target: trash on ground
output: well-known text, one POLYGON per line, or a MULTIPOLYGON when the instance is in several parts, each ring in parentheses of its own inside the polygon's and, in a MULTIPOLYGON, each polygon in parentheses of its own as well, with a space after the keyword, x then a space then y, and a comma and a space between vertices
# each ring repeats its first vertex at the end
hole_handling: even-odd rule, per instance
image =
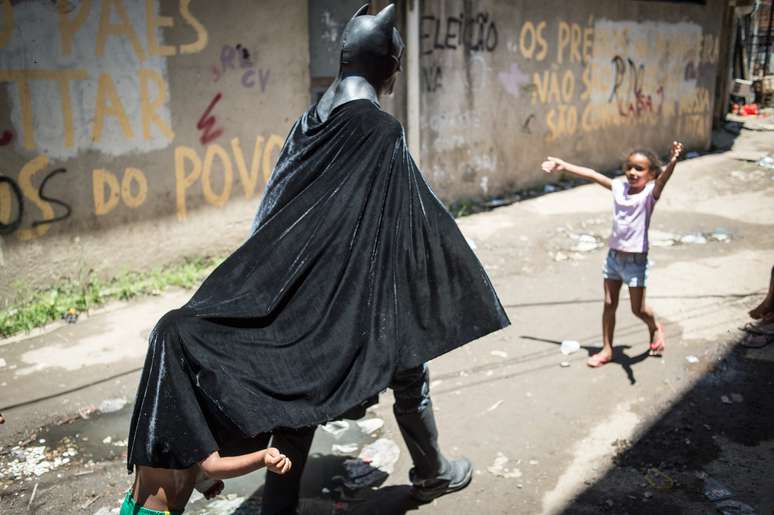
POLYGON ((89 416, 95 412, 96 412, 97 408, 93 405, 88 405, 90 406, 84 406, 78 409, 78 413, 81 418, 85 419, 89 419, 89 416))
POLYGON ((72 457, 78 454, 76 449, 72 447, 68 447, 54 450, 48 450, 46 446, 21 447, 17 446, 12 448, 10 454, 14 459, 4 464, 0 472, 0 476, 17 479, 28 478, 33 476, 38 477, 57 468, 70 462, 72 457))
POLYGON ((119 411, 127 404, 127 399, 117 398, 115 399, 109 399, 103 400, 100 404, 98 408, 100 412, 105 413, 110 413, 114 412, 119 411))
POLYGON ((497 409, 504 401, 503 400, 499 400, 496 402, 485 411, 487 412, 491 412, 497 409))
POLYGON ((560 349, 561 353, 565 355, 569 355, 574 353, 580 350, 580 342, 573 340, 564 340, 561 342, 560 349))
POLYGON ((744 400, 743 396, 740 394, 736 393, 732 393, 731 396, 731 400, 736 403, 742 403, 744 400))
POLYGON ((67 323, 72 324, 76 323, 78 319, 79 315, 78 311, 76 309, 71 307, 68 310, 63 317, 67 323))
POLYGON ((106 436, 102 441, 102 443, 107 444, 111 444, 112 442, 112 437, 110 436, 106 436))
POLYGON ((400 453, 400 447, 393 441, 386 438, 381 438, 364 447, 361 451, 359 457, 362 461, 388 474, 392 473, 394 465, 398 460, 400 453))
POLYGON ((332 444, 332 450, 333 454, 344 455, 348 455, 353 453, 357 451, 358 445, 354 443, 348 444, 332 444))
POLYGON ((579 252, 589 252, 597 249, 603 246, 603 242, 595 236, 591 234, 571 234, 570 237, 578 242, 570 249, 579 252))
POLYGON ((551 193, 557 191, 559 188, 556 186, 552 184, 546 184, 543 189, 544 192, 547 193, 551 193))
POLYGON ((349 423, 346 421, 341 420, 337 421, 332 421, 320 427, 325 431, 331 434, 335 438, 339 438, 349 427, 349 423))
POLYGON ((774 170, 774 156, 768 155, 764 157, 759 161, 758 160, 758 165, 764 168, 770 169, 774 170))
POLYGON ((567 361, 563 361, 561 362, 560 363, 560 367, 565 368, 570 367, 570 363, 567 361))
POLYGON ((756 515, 755 509, 748 505, 735 500, 725 500, 715 504, 715 506, 722 515, 756 515))
POLYGON ((692 355, 690 355, 686 357, 686 359, 689 363, 694 364, 699 362, 699 360, 696 356, 692 355))
POLYGON ((0 368, 2 368, 6 367, 7 363, 5 359, 1 358, 0 359, 0 368))
POLYGON ((714 502, 721 501, 733 497, 733 493, 731 491, 718 481, 710 477, 706 477, 704 480, 704 495, 709 501, 714 502))
POLYGON ((521 471, 517 468, 510 469, 506 466, 510 460, 501 452, 498 452, 493 464, 486 469, 494 475, 505 478, 520 478, 522 475, 521 471))
POLYGON ((333 480, 341 483, 344 488, 352 491, 367 487, 378 486, 386 480, 389 474, 369 464, 358 458, 354 459, 348 459, 343 462, 346 473, 346 477, 338 476, 333 476, 333 480))
POLYGON ((703 234, 699 233, 693 233, 682 236, 680 239, 680 242, 686 244, 707 244, 707 239, 703 234))
POLYGON ((716 228, 713 232, 709 234, 709 238, 716 241, 727 242, 731 239, 731 233, 722 228, 716 228))
POLYGON ((733 402, 728 396, 724 395, 722 395, 721 398, 721 402, 725 404, 733 404, 733 402))
POLYGON ((667 490, 672 488, 675 482, 669 475, 656 468, 649 468, 646 473, 645 478, 648 483, 651 487, 662 490, 667 490))
POLYGON ((662 231, 651 230, 649 233, 649 241, 651 246, 662 247, 669 247, 674 245, 680 238, 680 236, 676 234, 662 231))
POLYGON ((357 421, 357 424, 363 433, 368 434, 373 433, 384 426, 384 420, 377 418, 368 419, 357 421))
POLYGON ((490 352, 491 355, 496 356, 502 358, 507 358, 508 356, 507 352, 503 351, 495 350, 490 352))

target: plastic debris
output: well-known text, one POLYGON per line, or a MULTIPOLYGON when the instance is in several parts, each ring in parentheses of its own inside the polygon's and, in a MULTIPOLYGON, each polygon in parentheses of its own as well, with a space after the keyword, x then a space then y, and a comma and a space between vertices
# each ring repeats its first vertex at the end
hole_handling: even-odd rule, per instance
POLYGON ((485 411, 487 412, 491 412, 497 409, 504 401, 503 400, 499 400, 496 402, 485 411))
POLYGON ((694 364, 699 362, 699 360, 696 356, 692 355, 690 355, 686 357, 686 359, 689 363, 694 364))
POLYGON ((728 242, 731 238, 731 234, 723 228, 716 228, 709 236, 709 238, 716 241, 724 242, 728 242))
POLYGON ((385 438, 381 438, 364 447, 361 451, 359 457, 362 461, 388 474, 392 473, 394 465, 398 460, 400 453, 399 446, 392 440, 385 438))
POLYGON ((7 478, 19 479, 33 477, 38 477, 46 473, 54 470, 70 462, 72 457, 78 454, 75 448, 69 447, 53 450, 49 450, 44 446, 36 446, 24 448, 17 446, 12 448, 10 454, 14 458, 4 464, 0 470, 0 476, 7 478))
POLYGON ((710 477, 706 477, 704 481, 704 494, 707 499, 712 502, 721 501, 733 497, 733 493, 718 481, 710 477))
POLYGON ((332 421, 320 427, 325 431, 331 434, 334 438, 338 439, 349 427, 349 423, 346 421, 340 420, 342 421, 332 421))
POLYGON ((332 444, 332 453, 340 455, 348 455, 353 453, 358 450, 358 445, 354 443, 349 444, 332 444))
POLYGON ((6 367, 7 363, 5 359, 1 358, 0 359, 0 368, 2 368, 6 367))
POLYGON ((357 424, 363 433, 368 434, 373 433, 378 430, 384 426, 384 420, 377 418, 368 419, 357 421, 357 424))
POLYGON ((367 487, 376 486, 384 482, 387 478, 389 474, 357 458, 345 460, 343 463, 346 473, 346 477, 338 476, 334 476, 333 479, 341 483, 344 488, 352 491, 367 487))
POLYGON ((503 351, 495 350, 490 352, 491 355, 499 357, 504 359, 508 357, 508 356, 507 352, 503 351))
POLYGON ((733 404, 733 402, 728 396, 724 395, 722 395, 721 398, 721 402, 725 404, 733 404))
POLYGON ((120 398, 114 399, 107 399, 102 401, 99 406, 98 410, 103 413, 110 413, 119 411, 127 404, 127 400, 120 398))
POLYGON ((565 355, 569 355, 574 353, 580 350, 580 342, 573 340, 564 340, 561 342, 560 349, 561 353, 565 355))
POLYGON ((722 515, 756 515, 755 509, 748 505, 735 500, 725 500, 715 504, 715 506, 722 515))
POLYGON ((768 155, 758 161, 758 165, 764 168, 774 170, 774 156, 768 155))
POLYGON ((595 250, 603 245, 601 241, 597 239, 594 235, 588 234, 582 234, 578 235, 574 234, 570 234, 571 238, 577 240, 577 243, 573 246, 572 250, 579 252, 589 252, 595 250))
POLYGON ((677 234, 653 230, 649 232, 649 241, 651 246, 662 247, 670 247, 674 245, 681 237, 677 234))
POLYGON ((561 363, 560 361, 560 367, 565 368, 570 367, 570 362, 566 361, 562 361, 561 363))
POLYGON ((522 475, 521 471, 517 468, 510 469, 506 466, 510 460, 502 452, 498 452, 493 464, 486 469, 494 475, 505 478, 520 478, 522 475))
POLYGON ((686 244, 707 244, 707 239, 703 234, 699 233, 691 233, 693 234, 688 234, 680 238, 680 242, 686 244))
POLYGON ((67 323, 72 324, 76 323, 78 319, 79 315, 78 311, 76 309, 71 307, 68 310, 63 317, 67 323))
POLYGON ((102 441, 102 443, 107 444, 111 444, 112 442, 112 437, 110 436, 106 436, 102 441))
POLYGON ((96 407, 92 405, 88 405, 90 406, 84 406, 78 409, 78 413, 81 418, 85 419, 89 419, 89 416, 92 414, 96 411, 96 407))

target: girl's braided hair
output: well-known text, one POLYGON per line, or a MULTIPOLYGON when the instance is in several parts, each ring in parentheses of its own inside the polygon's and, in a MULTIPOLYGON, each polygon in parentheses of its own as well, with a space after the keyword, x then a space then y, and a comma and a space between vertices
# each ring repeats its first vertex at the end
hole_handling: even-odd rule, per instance
POLYGON ((663 164, 660 159, 656 153, 649 149, 643 148, 638 148, 640 149, 635 149, 628 153, 625 160, 623 162, 623 168, 625 168, 626 161, 633 155, 638 154, 645 156, 648 160, 650 164, 649 168, 654 177, 657 178, 661 172, 663 164))

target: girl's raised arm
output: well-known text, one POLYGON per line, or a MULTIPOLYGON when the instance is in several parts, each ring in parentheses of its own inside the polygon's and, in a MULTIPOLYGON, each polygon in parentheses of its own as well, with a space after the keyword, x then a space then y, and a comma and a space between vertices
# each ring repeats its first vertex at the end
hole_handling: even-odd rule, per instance
POLYGON ((575 165, 567 162, 555 157, 547 157, 547 160, 542 163, 541 168, 547 173, 551 173, 565 171, 578 177, 592 181, 608 189, 612 189, 612 180, 608 177, 592 169, 575 165))
POLYGON ((658 200, 675 167, 677 161, 680 154, 683 152, 684 148, 683 144, 677 141, 674 141, 671 148, 670 155, 670 160, 666 167, 662 171, 656 179, 656 183, 653 192, 653 197, 658 200))

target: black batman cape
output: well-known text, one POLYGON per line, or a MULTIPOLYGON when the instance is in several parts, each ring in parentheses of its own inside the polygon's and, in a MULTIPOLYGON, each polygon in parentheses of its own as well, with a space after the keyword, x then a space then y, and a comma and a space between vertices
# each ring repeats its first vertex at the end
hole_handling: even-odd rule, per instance
POLYGON ((152 331, 131 423, 127 464, 172 468, 187 468, 230 442, 246 439, 278 427, 301 427, 327 422, 387 388, 395 371, 413 367, 510 324, 486 273, 447 210, 431 191, 409 154, 400 123, 369 100, 354 100, 337 107, 326 122, 319 121, 314 106, 295 123, 283 148, 258 213, 259 225, 251 237, 210 275, 186 305, 163 316, 152 331))

